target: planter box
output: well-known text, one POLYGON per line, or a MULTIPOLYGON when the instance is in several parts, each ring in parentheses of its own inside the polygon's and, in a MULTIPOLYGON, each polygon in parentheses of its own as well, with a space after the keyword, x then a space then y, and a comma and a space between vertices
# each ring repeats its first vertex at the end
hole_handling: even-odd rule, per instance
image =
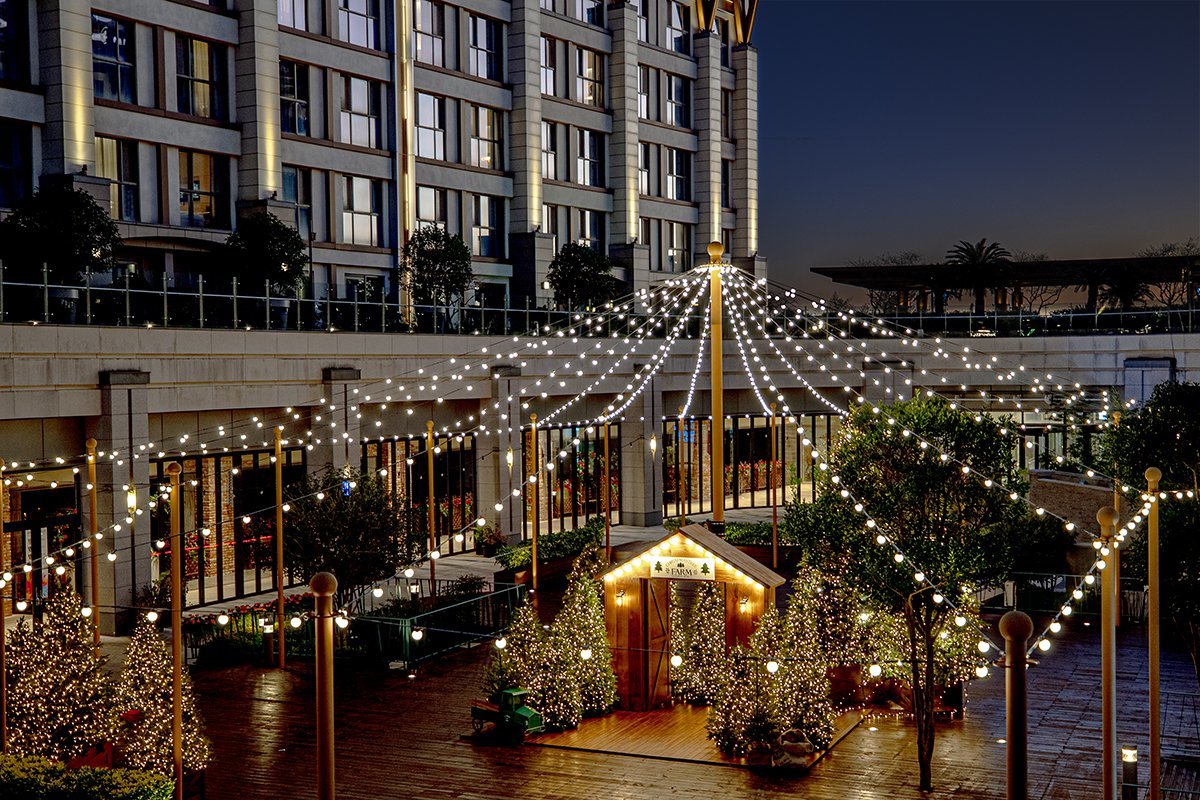
MULTIPOLYGON (((545 585, 547 581, 560 582, 568 575, 576 557, 572 556, 539 563, 538 573, 539 584, 545 585)), ((532 584, 532 567, 523 567, 515 570, 502 570, 495 576, 498 583, 532 584)))

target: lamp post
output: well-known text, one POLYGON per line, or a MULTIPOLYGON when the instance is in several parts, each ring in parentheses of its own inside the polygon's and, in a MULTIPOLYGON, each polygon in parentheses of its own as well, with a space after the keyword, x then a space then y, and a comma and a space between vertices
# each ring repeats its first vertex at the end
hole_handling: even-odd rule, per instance
POLYGON ((611 510, 609 457, 610 459, 609 420, 605 417, 602 421, 603 427, 603 455, 604 463, 602 476, 603 484, 602 488, 603 510, 605 529, 605 551, 606 559, 611 561, 611 543, 610 539, 611 525, 610 514, 611 510))
POLYGON ((94 623, 93 632, 94 645, 98 653, 100 644, 100 615, 99 580, 99 549, 96 535, 98 531, 96 473, 96 452, 97 440, 89 437, 86 441, 87 455, 87 468, 89 515, 89 538, 91 542, 89 564, 89 576, 91 603, 94 623))
POLYGON ((708 244, 710 292, 711 397, 711 476, 712 528, 714 533, 723 534, 725 520, 723 378, 722 349, 722 310, 721 259, 724 249, 722 243, 715 241, 708 244))
POLYGON ((777 426, 776 404, 770 403, 770 459, 767 470, 772 512, 772 569, 778 569, 778 534, 776 477, 775 470, 777 443, 777 426))
POLYGON ((530 413, 532 442, 531 455, 532 464, 531 478, 533 497, 532 523, 533 524, 531 554, 532 560, 532 592, 535 604, 537 601, 538 577, 538 542, 539 520, 539 483, 537 479, 539 472, 538 460, 539 446, 537 427, 537 413, 530 413))
POLYGON ((428 507, 428 514, 431 596, 437 597, 437 590, 435 576, 436 559, 433 554, 437 549, 435 526, 436 522, 435 507, 435 492, 434 483, 435 479, 434 456, 434 430, 435 424, 433 420, 427 420, 427 477, 428 489, 427 493, 428 507))
POLYGON ((170 505, 171 580, 172 673, 172 708, 173 712, 172 735, 173 771, 175 782, 175 800, 183 800, 182 713, 182 623, 181 615, 182 597, 182 569, 180 522, 180 474, 183 468, 176 462, 172 462, 165 467, 170 477, 171 496, 170 505))
POLYGON ((0 574, 0 625, 0 754, 7 754, 7 680, 3 679, 6 674, 6 660, 5 641, 7 637, 7 630, 5 626, 6 609, 5 604, 8 584, 11 580, 11 575, 8 571, 8 534, 4 532, 3 525, 5 518, 5 494, 3 478, 4 466, 0 458, 0 574))
MULTIPOLYGON (((683 417, 685 409, 681 406, 678 411, 674 432, 675 444, 676 487, 677 509, 680 519, 680 528, 685 527, 686 521, 682 465, 683 461, 681 448, 683 442, 682 427, 685 423, 683 417)), ((690 502, 690 490, 685 497, 690 502)))
POLYGON ((274 431, 275 523, 275 560, 274 569, 277 592, 277 605, 276 622, 278 651, 277 660, 279 669, 285 669, 284 596, 283 522, 283 463, 281 433, 281 426, 276 426, 274 431))
POLYGON ((1159 499, 1158 495, 1161 470, 1151 466, 1145 472, 1150 503, 1148 526, 1147 578, 1149 586, 1148 595, 1149 719, 1150 726, 1149 785, 1149 800, 1161 800, 1161 777, 1160 662, 1160 616, 1159 531, 1159 499))
MULTIPOLYGON (((1116 800, 1115 771, 1116 737, 1116 714, 1115 691, 1116 667, 1116 590, 1111 563, 1102 562, 1106 568, 1102 569, 1101 606, 1101 641, 1102 659, 1101 670, 1102 698, 1102 800, 1116 800)), ((1116 512, 1112 507, 1101 507, 1095 515, 1100 525, 1101 540, 1110 554, 1102 557, 1110 562, 1115 551, 1113 529, 1116 512)))
POLYGON ((1005 640, 1006 736, 1007 800, 1025 800, 1028 796, 1027 711, 1027 697, 1026 682, 1027 672, 1026 649, 1027 641, 1033 630, 1032 620, 1026 613, 1012 609, 1002 617, 999 624, 1000 631, 1005 640))
POLYGON ((317 800, 335 800, 335 786, 333 651, 333 596, 337 588, 337 578, 329 572, 319 572, 310 580, 310 588, 316 599, 316 652, 315 667, 316 677, 317 800))

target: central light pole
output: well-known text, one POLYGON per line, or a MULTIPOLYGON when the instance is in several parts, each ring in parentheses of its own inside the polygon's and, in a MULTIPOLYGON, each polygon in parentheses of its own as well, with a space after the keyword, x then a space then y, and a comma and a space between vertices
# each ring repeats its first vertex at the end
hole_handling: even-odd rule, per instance
POLYGON ((1148 623, 1150 756, 1149 800, 1161 800, 1161 771, 1160 670, 1160 619, 1159 528, 1159 484, 1162 474, 1158 468, 1150 467, 1145 472, 1150 505, 1148 527, 1147 575, 1149 588, 1148 593, 1148 623))
POLYGON ((1095 514, 1100 525, 1101 542, 1108 551, 1102 561, 1106 568, 1102 570, 1101 583, 1101 630, 1102 670, 1101 674, 1102 694, 1102 800, 1116 800, 1116 713, 1115 690, 1116 668, 1116 589, 1112 562, 1115 551, 1113 532, 1116 511, 1110 507, 1102 507, 1095 514))
POLYGON ((435 463, 434 458, 435 436, 435 424, 434 420, 427 420, 427 488, 429 539, 430 593, 432 597, 437 597, 436 574, 436 559, 434 555, 437 549, 435 524, 436 526, 435 493, 435 463))
POLYGON ((725 520, 723 382, 722 367, 722 312, 721 257, 724 251, 722 243, 715 241, 708 244, 707 251, 709 255, 710 300, 711 386, 711 425, 710 429, 712 518, 710 527, 715 534, 723 535, 725 520))
POLYGON ((180 474, 183 468, 176 462, 171 462, 166 468, 170 481, 170 504, 171 592, 172 666, 172 709, 173 713, 172 732, 173 771, 175 781, 174 794, 176 800, 184 800, 183 785, 182 724, 182 660, 183 656, 182 639, 182 558, 180 474))
POLYGON ((283 462, 281 432, 281 426, 276 425, 274 432, 274 460, 275 496, 275 561, 274 568, 277 592, 276 625, 276 634, 278 647, 277 660, 279 670, 285 668, 285 645, 284 620, 285 608, 284 585, 283 528, 283 462))

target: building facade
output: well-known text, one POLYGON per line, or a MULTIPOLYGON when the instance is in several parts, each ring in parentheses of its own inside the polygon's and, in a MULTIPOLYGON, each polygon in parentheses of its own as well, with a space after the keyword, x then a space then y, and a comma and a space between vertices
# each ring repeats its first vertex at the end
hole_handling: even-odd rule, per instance
POLYGON ((470 245, 477 279, 474 301, 491 308, 544 302, 542 286, 553 254, 566 241, 584 242, 613 256, 619 277, 634 288, 690 267, 711 240, 721 239, 736 263, 758 273, 766 269, 757 251, 757 56, 749 41, 754 4, 667 0, 460 0, 38 0, 0 0, 0 214, 47 180, 70 180, 109 207, 124 241, 121 267, 153 287, 190 288, 203 277, 212 291, 231 291, 232 279, 213 256, 243 214, 264 207, 293 224, 310 244, 312 298, 396 297, 393 270, 407 234, 421 224, 443 225, 470 245))

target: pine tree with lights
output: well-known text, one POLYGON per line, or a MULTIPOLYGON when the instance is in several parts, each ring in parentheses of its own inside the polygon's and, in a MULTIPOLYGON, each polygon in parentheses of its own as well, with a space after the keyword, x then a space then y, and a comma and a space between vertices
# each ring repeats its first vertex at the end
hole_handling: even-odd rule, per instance
POLYGON ((709 713, 707 724, 707 733, 721 751, 729 755, 743 756, 772 740, 777 733, 766 684, 768 676, 765 666, 750 650, 739 645, 732 649, 720 673, 722 677, 713 706, 709 713))
POLYGON ((713 582, 698 582, 696 586, 695 599, 689 610, 677 584, 672 584, 671 608, 669 622, 671 633, 671 651, 682 658, 681 665, 672 668, 671 677, 672 691, 675 696, 690 703, 705 705, 712 704, 717 698, 725 668, 725 610, 722 587, 713 582))
MULTIPOLYGON (((485 679, 485 686, 489 685, 494 673, 498 673, 518 687, 529 690, 529 705, 539 712, 547 729, 569 728, 578 725, 583 713, 583 704, 578 673, 568 657, 557 648, 541 624, 532 603, 527 602, 518 609, 506 634, 506 646, 494 655, 494 663, 499 662, 485 679)), ((577 653, 573 661, 580 660, 577 653)))
POLYGON ((39 756, 62 761, 86 754, 89 748, 110 739, 112 731, 111 681, 104 669, 106 660, 95 653, 93 622, 82 614, 83 602, 71 588, 63 586, 55 590, 46 604, 41 625, 32 629, 22 620, 9 635, 6 654, 7 714, 10 753, 39 756))
MULTIPOLYGON (((116 708, 122 727, 118 734, 118 740, 128 766, 171 775, 173 771, 173 754, 172 661, 170 652, 156 625, 142 615, 136 626, 127 650, 125 666, 116 684, 116 708)), ((184 769, 189 772, 202 771, 210 760, 210 745, 203 734, 203 723, 197 710, 190 677, 185 669, 183 673, 182 694, 183 722, 182 737, 184 769)))
POLYGON ((576 560, 569 578, 562 608, 556 617, 551 638, 554 648, 576 675, 580 688, 583 713, 594 715, 607 713, 616 703, 616 676, 612 666, 612 657, 608 644, 603 603, 598 586, 594 578, 595 570, 603 564, 599 546, 591 545, 583 551, 576 560))
MULTIPOLYGON (((750 640, 751 649, 757 656, 780 665, 770 681, 773 714, 781 730, 799 730, 816 748, 827 747, 833 738, 834 709, 829 700, 829 684, 830 650, 836 651, 837 646, 822 638, 820 604, 806 604, 794 596, 787 612, 776 624, 779 632, 774 632, 766 625, 760 625, 750 640), (768 650, 773 644, 774 654, 768 650)), ((813 590, 812 594, 819 600, 826 600, 827 592, 813 590)))

